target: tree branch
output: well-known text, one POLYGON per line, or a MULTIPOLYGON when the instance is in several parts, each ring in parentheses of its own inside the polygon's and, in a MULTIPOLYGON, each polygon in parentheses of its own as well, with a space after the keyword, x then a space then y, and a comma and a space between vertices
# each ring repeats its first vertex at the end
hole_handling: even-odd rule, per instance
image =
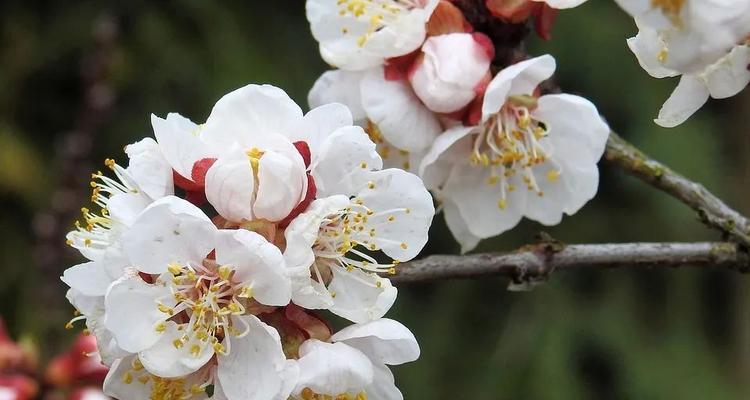
POLYGON ((743 272, 750 272, 750 256, 735 243, 729 242, 599 244, 566 245, 546 242, 525 246, 513 252, 501 253, 488 253, 462 256, 442 255, 433 255, 420 260, 407 262, 400 265, 391 280, 398 283, 422 282, 446 279, 475 278, 487 276, 507 276, 516 284, 531 284, 545 280, 548 275, 554 271, 564 271, 576 269, 641 268, 674 268, 688 265, 706 268, 726 268, 743 272))
POLYGON ((651 158, 616 134, 612 132, 608 141, 604 158, 611 163, 654 187, 671 195, 695 210, 704 223, 723 232, 729 239, 742 245, 746 248, 750 248, 750 222, 742 215, 730 207, 700 184, 692 181, 672 170, 663 164, 651 158))

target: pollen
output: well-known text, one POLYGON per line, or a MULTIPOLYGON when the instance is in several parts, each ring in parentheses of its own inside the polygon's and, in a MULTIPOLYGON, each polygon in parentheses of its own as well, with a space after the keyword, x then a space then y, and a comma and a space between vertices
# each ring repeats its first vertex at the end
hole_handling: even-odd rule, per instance
POLYGON ((556 182, 559 178, 561 174, 560 171, 556 170, 549 170, 547 173, 547 179, 551 182, 556 182))
POLYGON ((507 203, 506 199, 502 199, 498 200, 498 207, 502 210, 506 208, 507 204, 507 203))

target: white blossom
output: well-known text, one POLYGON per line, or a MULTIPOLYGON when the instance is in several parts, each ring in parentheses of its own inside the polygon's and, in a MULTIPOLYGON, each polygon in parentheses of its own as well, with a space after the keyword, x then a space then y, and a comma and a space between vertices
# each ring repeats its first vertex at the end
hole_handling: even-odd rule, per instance
POLYGON ((368 172, 350 192, 315 200, 306 211, 293 220, 285 232, 287 246, 284 255, 288 267, 292 272, 293 302, 306 308, 317 309, 323 308, 355 322, 364 322, 382 317, 396 300, 396 290, 388 279, 378 276, 377 272, 394 272, 396 264, 414 258, 426 243, 428 231, 434 212, 431 198, 420 179, 414 175, 397 169, 368 172), (394 261, 383 263, 376 260, 379 251, 394 261))
POLYGON ((387 365, 398 365, 416 360, 419 356, 420 350, 415 338, 409 330, 398 322, 388 319, 380 319, 369 323, 349 326, 333 335, 330 343, 312 339, 303 343, 299 350, 300 357, 297 361, 299 372, 299 379, 291 397, 294 400, 300 400, 330 398, 354 400, 394 400, 404 398, 395 385, 393 376, 387 365))
POLYGON ((111 178, 98 171, 92 175, 92 192, 91 201, 101 209, 97 212, 82 207, 83 223, 77 222, 75 230, 67 234, 67 243, 81 252, 89 261, 66 269, 61 278, 70 288, 67 295, 68 299, 82 314, 73 320, 85 319, 87 327, 97 338, 102 359, 108 365, 116 358, 124 354, 108 330, 103 326, 102 319, 104 315, 104 296, 111 284, 122 276, 128 264, 122 249, 122 236, 128 231, 139 214, 153 201, 172 194, 172 172, 154 140, 147 138, 126 147, 125 151, 129 158, 128 168, 123 168, 109 158, 104 164, 114 172, 116 178, 111 178))
POLYGON ((515 64, 501 71, 490 83, 484 97, 481 123, 475 126, 459 126, 449 129, 436 140, 420 166, 420 173, 441 202, 449 228, 462 245, 462 251, 469 251, 481 239, 497 235, 515 226, 523 216, 547 225, 559 224, 563 213, 573 214, 595 195, 598 185, 597 162, 603 153, 609 129, 599 116, 593 104, 583 98, 566 94, 535 95, 538 85, 554 73, 555 61, 551 56, 546 55, 515 64))
POLYGON ((307 0, 306 5, 307 18, 310 23, 313 36, 319 42, 321 55, 326 62, 338 68, 349 70, 361 70, 382 65, 386 59, 407 54, 419 48, 425 39, 427 22, 439 0, 307 0))
POLYGON ((642 28, 636 36, 628 40, 629 47, 637 57, 642 67, 651 75, 657 78, 673 77, 681 75, 680 82, 667 101, 663 105, 655 122, 659 125, 665 127, 674 127, 682 123, 705 104, 709 97, 717 99, 732 97, 744 89, 750 81, 750 48, 747 44, 735 46, 732 50, 717 61, 698 72, 681 74, 677 71, 666 68, 657 62, 659 49, 654 43, 659 43, 654 30, 647 28, 642 28))
POLYGON ((727 55, 733 47, 741 43, 750 36, 750 0, 617 0, 618 4, 626 11, 633 16, 640 31, 637 46, 630 45, 646 71, 657 77, 671 71, 672 76, 678 74, 698 74, 727 55))

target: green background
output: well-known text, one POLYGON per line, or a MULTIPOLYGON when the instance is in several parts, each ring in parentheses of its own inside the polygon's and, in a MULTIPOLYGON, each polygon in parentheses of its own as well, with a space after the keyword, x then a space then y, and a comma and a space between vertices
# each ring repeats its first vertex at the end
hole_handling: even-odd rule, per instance
MULTIPOLYGON (((35 340, 44 358, 62 350, 74 334, 62 328, 72 310, 63 297, 65 288, 57 276, 81 257, 65 247, 63 235, 88 197, 88 176, 107 156, 123 161, 122 146, 150 134, 149 114, 176 111, 196 121, 204 120, 214 102, 224 93, 250 82, 280 85, 304 107, 308 88, 326 67, 309 32, 302 1, 71 2, 6 0, 0 3, 0 273, 0 313, 15 335, 35 340), (81 108, 89 95, 85 76, 103 60, 109 65, 92 92, 96 99, 112 99, 104 114, 81 108), (67 151, 82 156, 72 163, 63 161, 67 151)), ((422 356, 418 362, 394 368, 406 399, 741 399, 750 397, 750 280, 735 272, 683 269, 652 271, 582 271, 554 274, 548 283, 522 293, 506 291, 507 281, 500 278, 402 286, 398 302, 389 315, 411 327, 422 345, 422 356)), ((530 41, 531 54, 552 53, 558 60, 558 80, 565 91, 591 98, 616 131, 674 169, 700 182, 741 211, 750 212, 746 179, 750 174, 748 113, 750 102, 748 91, 730 100, 712 101, 682 126, 667 131, 651 122, 677 80, 654 80, 640 69, 624 41, 636 31, 631 19, 610 1, 599 0, 559 13, 551 42, 530 41)), ((483 243, 478 250, 509 250, 529 242, 542 229, 565 243, 718 240, 720 235, 704 227, 687 207, 604 164, 599 195, 579 213, 553 228, 526 221, 509 233, 483 243)), ((425 254, 458 250, 439 216, 425 254)))

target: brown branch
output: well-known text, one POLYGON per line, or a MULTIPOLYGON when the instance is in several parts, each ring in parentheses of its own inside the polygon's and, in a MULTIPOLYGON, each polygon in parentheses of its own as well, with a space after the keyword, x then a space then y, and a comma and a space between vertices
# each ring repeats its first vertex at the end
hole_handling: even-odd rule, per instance
POLYGON ((444 255, 435 255, 398 265, 397 273, 390 279, 396 283, 421 282, 448 279, 478 278, 488 276, 504 276, 510 278, 515 284, 531 284, 542 281, 553 271, 566 271, 576 269, 643 268, 674 268, 688 265, 710 269, 724 268, 745 272, 750 271, 750 256, 735 243, 727 242, 698 242, 694 243, 637 243, 564 245, 552 243, 542 243, 523 247, 513 252, 501 253, 488 253, 462 256, 444 255))
POLYGON ((656 188, 671 195, 695 210, 704 223, 723 232, 728 239, 741 244, 746 248, 750 248, 750 222, 742 215, 730 207, 700 184, 692 181, 672 170, 663 164, 651 158, 613 132, 610 136, 604 157, 607 161, 656 188))

